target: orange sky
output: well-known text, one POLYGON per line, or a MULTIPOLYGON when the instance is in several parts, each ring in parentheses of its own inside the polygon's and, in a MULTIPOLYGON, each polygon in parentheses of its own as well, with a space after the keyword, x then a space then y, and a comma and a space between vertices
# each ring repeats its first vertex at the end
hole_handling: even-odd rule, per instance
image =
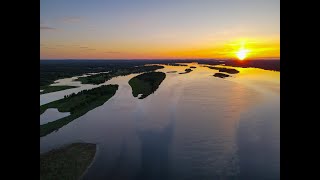
POLYGON ((130 0, 126 3, 115 1, 102 2, 98 1, 72 1, 47 1, 43 0, 41 4, 40 13, 41 20, 40 25, 40 59, 153 59, 176 58, 235 58, 238 51, 243 47, 248 51, 246 59, 269 58, 280 58, 280 4, 278 0, 260 1, 231 0, 227 3, 223 1, 186 1, 182 4, 179 0, 165 1, 141 1, 134 3, 130 0))

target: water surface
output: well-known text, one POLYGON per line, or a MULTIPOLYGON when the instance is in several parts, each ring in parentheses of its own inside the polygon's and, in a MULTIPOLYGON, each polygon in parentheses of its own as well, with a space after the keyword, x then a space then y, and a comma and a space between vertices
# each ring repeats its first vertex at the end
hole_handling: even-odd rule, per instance
POLYGON ((48 109, 44 112, 44 113, 40 115, 40 125, 46 124, 46 123, 54 121, 59 119, 70 115, 70 113, 68 112, 59 112, 58 109, 54 108, 50 108, 48 109))
MULTIPOLYGON (((279 179, 280 169, 280 73, 253 68, 234 68, 241 72, 224 79, 211 76, 218 71, 194 63, 187 66, 166 66, 162 69, 156 71, 166 72, 166 77, 155 92, 144 99, 134 98, 128 81, 137 74, 114 78, 103 84, 118 84, 119 88, 115 95, 103 105, 94 109, 55 132, 40 138, 40 152, 46 152, 53 148, 57 148, 69 143, 78 142, 97 143, 99 148, 94 162, 85 175, 84 179, 200 179, 279 179), (197 66, 193 71, 187 74, 178 74, 191 66, 197 66), (170 71, 177 71, 177 73, 167 73, 170 71)), ((40 104, 61 98, 65 95, 85 89, 97 87, 93 85, 80 85, 81 87, 47 94, 40 95, 40 104)))

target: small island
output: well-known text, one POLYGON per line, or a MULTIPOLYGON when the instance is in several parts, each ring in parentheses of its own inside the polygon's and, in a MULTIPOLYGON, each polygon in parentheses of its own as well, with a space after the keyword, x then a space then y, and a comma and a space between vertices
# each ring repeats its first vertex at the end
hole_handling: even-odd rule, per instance
POLYGON ((153 71, 164 68, 163 66, 153 65, 151 66, 140 66, 121 68, 116 68, 107 73, 101 73, 84 77, 80 77, 75 80, 75 81, 79 81, 83 84, 92 84, 97 85, 105 82, 109 80, 114 77, 121 76, 125 76, 130 74, 148 72, 153 71))
POLYGON ((166 65, 171 66, 187 66, 189 65, 175 63, 169 63, 166 65))
POLYGON ((157 90, 159 86, 165 78, 166 76, 166 74, 162 72, 148 72, 150 73, 146 73, 136 76, 129 80, 129 85, 130 85, 132 89, 132 93, 134 97, 136 97, 140 94, 143 94, 137 99, 143 99, 145 98, 156 91, 157 90))
POLYGON ((193 70, 189 68, 185 69, 185 72, 179 73, 180 74, 186 74, 191 72, 193 70))
POLYGON ((216 73, 213 75, 214 77, 225 78, 230 76, 230 75, 222 73, 216 73))
POLYGON ((41 125, 40 126, 40 137, 44 136, 50 133, 59 129, 65 125, 69 123, 75 119, 82 116, 91 110, 102 105, 112 97, 116 92, 118 88, 118 85, 104 85, 99 87, 88 90, 84 90, 75 94, 75 93, 66 96, 62 99, 45 104, 40 107, 40 115, 45 112, 48 108, 57 108, 61 112, 70 112, 70 115, 54 121, 41 125))
POLYGON ((96 152, 96 145, 89 143, 74 143, 58 149, 55 149, 43 154, 40 154, 40 180, 54 180, 58 179, 62 180, 66 179, 71 180, 77 180, 83 176, 91 162, 92 162, 95 156, 96 152))
POLYGON ((166 73, 176 73, 178 71, 169 71, 166 73))
POLYGON ((230 74, 235 74, 239 73, 239 71, 235 69, 230 68, 218 67, 206 66, 211 69, 219 70, 219 72, 224 72, 230 74))
POLYGON ((40 86, 40 90, 44 90, 40 92, 40 94, 44 94, 52 92, 60 91, 64 90, 79 87, 77 86, 40 86))
POLYGON ((194 66, 190 66, 190 68, 197 68, 194 66))

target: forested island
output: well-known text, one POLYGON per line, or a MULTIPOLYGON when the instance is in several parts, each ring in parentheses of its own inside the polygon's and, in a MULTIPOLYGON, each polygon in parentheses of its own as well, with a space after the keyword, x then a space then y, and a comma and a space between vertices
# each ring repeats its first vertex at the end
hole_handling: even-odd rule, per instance
MULTIPOLYGON (((106 72, 119 69, 123 69, 147 65, 145 64, 150 64, 150 61, 146 60, 132 61, 134 60, 76 60, 40 60, 40 86, 47 86, 54 83, 55 80, 77 76, 80 76, 85 74, 106 72)), ((162 63, 175 62, 170 60, 169 61, 165 60, 166 61, 160 60, 152 61, 152 63, 158 64, 162 63)))
POLYGON ((169 63, 166 65, 171 66, 187 66, 189 65, 175 63, 169 63))
POLYGON ((139 66, 122 68, 116 69, 112 69, 110 72, 106 73, 101 73, 85 77, 80 77, 77 79, 75 80, 80 81, 81 81, 82 84, 95 84, 95 85, 103 83, 108 80, 109 80, 114 77, 121 76, 123 76, 135 73, 140 73, 153 71, 164 68, 165 67, 157 65, 153 65, 151 66, 139 66))
POLYGON ((186 74, 191 72, 193 70, 189 68, 188 68, 184 70, 186 71, 184 72, 178 73, 181 74, 186 74))
POLYGON ((140 94, 142 94, 139 98, 139 99, 143 99, 145 98, 156 91, 157 90, 159 86, 165 78, 166 76, 166 74, 162 72, 148 72, 150 73, 146 73, 136 76, 129 80, 129 85, 130 85, 132 89, 132 93, 134 97, 136 97, 140 94))
POLYGON ((219 70, 219 72, 225 72, 231 74, 235 74, 239 73, 239 71, 235 69, 229 68, 220 67, 206 66, 207 67, 211 69, 219 70))
POLYGON ((44 90, 40 92, 40 94, 44 94, 48 93, 53 92, 64 90, 79 87, 77 86, 40 86, 40 90, 44 90))
POLYGON ((78 180, 84 173, 94 158, 96 151, 96 145, 89 143, 74 143, 58 149, 55 149, 43 154, 40 154, 40 180, 78 180))
MULTIPOLYGON (((125 69, 130 67, 143 66, 147 64, 164 64, 172 66, 188 66, 185 64, 177 64, 180 63, 187 63, 198 62, 199 64, 218 65, 223 65, 241 67, 251 67, 264 69, 269 70, 280 71, 280 60, 247 60, 243 61, 233 60, 223 60, 225 61, 211 59, 203 60, 187 60, 178 59, 174 60, 141 60, 137 61, 133 60, 76 60, 40 60, 40 87, 49 86, 47 85, 53 84, 55 80, 77 76, 78 76, 90 73, 100 73, 113 71, 113 72, 117 69, 125 69)), ((97 82, 102 82, 104 78, 98 79, 97 82)), ((108 75, 102 75, 105 76, 110 76, 108 75)))
POLYGON ((235 60, 223 60, 225 61, 217 60, 197 60, 198 63, 201 64, 217 65, 221 65, 223 64, 227 66, 241 67, 244 68, 258 68, 267 70, 280 71, 280 59, 274 60, 269 60, 265 59, 267 60, 247 60, 243 61, 235 60))
POLYGON ((40 107, 40 115, 45 112, 48 108, 57 108, 61 112, 70 112, 69 116, 41 125, 40 126, 40 137, 44 136, 60 128, 69 123, 75 119, 85 114, 89 111, 97 107, 102 105, 112 97, 116 92, 118 88, 118 85, 104 85, 99 87, 88 90, 79 91, 76 95, 75 93, 66 96, 62 99, 45 104, 40 107))
POLYGON ((230 75, 222 73, 215 73, 213 76, 221 78, 225 78, 230 76, 230 75))

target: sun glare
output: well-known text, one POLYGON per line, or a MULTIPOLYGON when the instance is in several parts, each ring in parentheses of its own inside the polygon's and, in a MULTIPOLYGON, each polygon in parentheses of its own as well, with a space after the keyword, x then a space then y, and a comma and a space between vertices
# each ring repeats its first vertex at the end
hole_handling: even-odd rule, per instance
POLYGON ((242 40, 240 49, 236 52, 236 56, 237 56, 240 61, 241 59, 241 61, 245 59, 248 55, 249 50, 245 48, 245 41, 243 41, 242 40))
POLYGON ((247 56, 248 50, 243 48, 242 48, 236 53, 238 54, 236 54, 239 60, 244 60, 247 56))

